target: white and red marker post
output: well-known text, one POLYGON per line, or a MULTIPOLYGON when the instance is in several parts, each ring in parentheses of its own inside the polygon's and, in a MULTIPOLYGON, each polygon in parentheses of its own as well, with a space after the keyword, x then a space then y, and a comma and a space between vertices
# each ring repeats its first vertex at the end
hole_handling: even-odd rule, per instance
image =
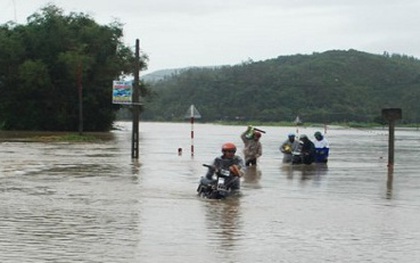
POLYGON ((196 109, 194 105, 191 105, 187 112, 187 113, 185 116, 185 118, 189 118, 190 119, 191 127, 191 157, 195 156, 194 155, 194 122, 196 118, 201 118, 201 116, 197 109, 196 109))
POLYGON ((296 116, 296 120, 295 118, 294 122, 296 126, 296 135, 300 134, 299 133, 299 125, 303 124, 302 123, 302 122, 299 117, 300 116, 296 116))

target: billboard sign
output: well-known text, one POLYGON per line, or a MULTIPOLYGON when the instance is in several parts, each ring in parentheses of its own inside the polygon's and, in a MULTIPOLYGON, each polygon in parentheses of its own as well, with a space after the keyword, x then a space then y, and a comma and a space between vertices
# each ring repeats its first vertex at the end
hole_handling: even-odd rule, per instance
POLYGON ((132 104, 132 96, 133 88, 132 81, 113 81, 113 87, 112 100, 113 104, 132 104))

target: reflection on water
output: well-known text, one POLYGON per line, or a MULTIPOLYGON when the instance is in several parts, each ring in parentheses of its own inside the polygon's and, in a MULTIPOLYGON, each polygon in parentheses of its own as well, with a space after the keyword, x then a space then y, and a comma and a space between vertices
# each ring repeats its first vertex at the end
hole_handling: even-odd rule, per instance
POLYGON ((238 196, 234 196, 222 201, 218 200, 207 200, 205 205, 206 211, 205 217, 208 231, 208 238, 219 244, 221 250, 227 252, 233 250, 236 245, 237 247, 236 241, 241 238, 242 227, 242 223, 240 209, 240 199, 238 196))
POLYGON ((242 187, 253 188, 261 188, 260 182, 262 175, 262 171, 257 167, 259 166, 250 166, 246 167, 244 175, 242 179, 242 187))
POLYGON ((387 194, 386 192, 387 199, 391 199, 392 197, 393 180, 393 174, 394 170, 393 166, 389 167, 388 166, 387 183, 387 194))
POLYGON ((325 175, 326 177, 328 170, 328 165, 324 163, 315 163, 310 165, 300 164, 296 165, 292 164, 282 164, 281 168, 282 172, 286 174, 287 179, 299 178, 302 180, 322 180, 325 175))
MULTIPOLYGON (((282 165, 282 155, 277 148, 289 132, 294 131, 289 127, 260 127, 266 131, 261 140, 264 153, 256 167, 248 167, 242 179, 241 194, 225 200, 208 200, 197 197, 195 192, 200 177, 206 173, 202 163, 209 163, 220 154, 220 145, 229 140, 241 148, 240 135, 244 127, 203 124, 195 124, 195 155, 190 157, 190 125, 186 123, 140 123, 140 160, 131 160, 131 123, 119 123, 120 129, 105 136, 103 141, 92 143, 76 143, 34 142, 23 138, 28 135, 9 133, 0 137, 0 263, 37 262, 105 262, 110 263, 147 262, 242 262, 246 263, 263 262, 418 262, 420 241, 420 178, 418 174, 418 157, 420 153, 420 133, 415 130, 396 130, 395 165, 390 170, 387 166, 387 136, 384 130, 360 130, 331 127, 326 134, 332 148, 328 164, 304 165, 282 165), (178 155, 178 149, 183 149, 183 153, 178 155)), ((300 127, 300 132, 311 135, 318 129, 300 127)))

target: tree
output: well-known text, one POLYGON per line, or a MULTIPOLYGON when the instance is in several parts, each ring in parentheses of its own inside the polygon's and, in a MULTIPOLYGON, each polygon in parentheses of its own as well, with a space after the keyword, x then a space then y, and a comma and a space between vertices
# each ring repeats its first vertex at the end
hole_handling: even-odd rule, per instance
MULTIPOLYGON (((126 75, 131 75, 135 59, 133 51, 122 43, 122 25, 116 22, 106 25, 100 25, 87 15, 80 13, 63 14, 63 10, 53 5, 48 5, 29 17, 26 25, 7 24, 0 26, 0 128, 12 130, 44 130, 77 131, 79 122, 78 109, 78 83, 81 82, 83 87, 83 115, 85 131, 106 131, 110 129, 114 120, 118 105, 112 105, 111 96, 112 92, 112 81, 126 75)), ((142 68, 146 67, 147 57, 143 56, 140 63, 142 68)))

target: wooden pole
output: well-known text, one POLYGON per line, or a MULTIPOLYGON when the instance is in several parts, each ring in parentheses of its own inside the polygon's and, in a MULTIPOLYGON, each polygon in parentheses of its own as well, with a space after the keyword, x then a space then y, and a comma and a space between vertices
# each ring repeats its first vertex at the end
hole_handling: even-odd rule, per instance
POLYGON ((390 120, 389 123, 389 128, 388 149, 388 165, 389 167, 393 167, 394 163, 394 155, 395 129, 395 122, 394 120, 390 120))
POLYGON ((79 135, 82 135, 83 131, 83 95, 82 76, 82 62, 80 62, 78 66, 77 74, 78 90, 79 109, 79 122, 78 129, 79 135))
POLYGON ((138 159, 139 157, 139 116, 140 112, 139 97, 139 74, 140 70, 139 59, 139 49, 140 51, 139 39, 136 39, 135 57, 134 74, 133 92, 132 97, 133 116, 132 131, 132 158, 134 159, 138 159))

